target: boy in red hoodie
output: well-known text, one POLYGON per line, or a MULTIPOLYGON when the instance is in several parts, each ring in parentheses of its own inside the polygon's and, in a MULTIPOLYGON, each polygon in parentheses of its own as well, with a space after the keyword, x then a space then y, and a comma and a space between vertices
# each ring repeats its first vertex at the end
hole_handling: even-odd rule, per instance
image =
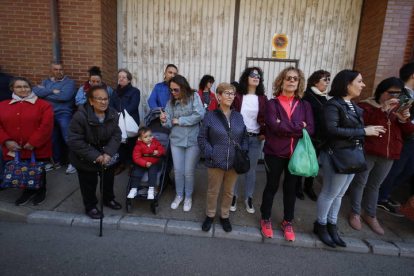
POLYGON ((134 198, 137 194, 139 185, 142 177, 147 170, 148 172, 148 178, 149 186, 147 199, 154 199, 154 188, 156 185, 158 168, 159 156, 164 155, 166 151, 161 144, 156 138, 153 138, 151 129, 147 127, 141 127, 138 132, 138 139, 134 148, 133 153, 133 161, 139 166, 135 166, 132 176, 131 189, 127 197, 128 198, 134 198))

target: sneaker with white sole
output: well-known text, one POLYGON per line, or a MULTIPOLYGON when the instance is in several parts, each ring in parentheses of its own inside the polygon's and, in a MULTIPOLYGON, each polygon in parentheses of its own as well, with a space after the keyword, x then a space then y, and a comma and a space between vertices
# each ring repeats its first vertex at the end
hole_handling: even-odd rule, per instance
POLYGON ((77 172, 76 168, 71 165, 73 164, 69 164, 67 170, 66 169, 66 174, 72 174, 76 172, 77 172))
POLYGON ((233 196, 232 202, 230 207, 230 211, 234 212, 235 210, 236 212, 237 206, 237 196, 233 196))
POLYGON ((154 199, 154 187, 149 187, 148 192, 147 199, 154 199))
POLYGON ((182 197, 178 195, 176 195, 174 200, 171 204, 171 209, 175 210, 176 209, 177 209, 180 204, 183 200, 183 197, 182 197))
POLYGON ((252 203, 252 198, 250 197, 248 197, 245 201, 246 210, 247 212, 252 214, 255 213, 255 209, 252 203))
MULTIPOLYGON (((48 171, 50 171, 54 169, 54 168, 53 164, 46 164, 45 166, 45 170, 48 171)), ((59 163, 61 162, 59 162, 55 163, 56 170, 57 169, 59 169, 63 166, 59 163)))
POLYGON ((131 189, 127 197, 127 198, 131 199, 135 198, 135 197, 138 193, 137 188, 131 188, 131 189))
POLYGON ((191 210, 192 204, 192 199, 190 198, 185 198, 184 200, 184 204, 183 208, 184 212, 189 212, 191 210))

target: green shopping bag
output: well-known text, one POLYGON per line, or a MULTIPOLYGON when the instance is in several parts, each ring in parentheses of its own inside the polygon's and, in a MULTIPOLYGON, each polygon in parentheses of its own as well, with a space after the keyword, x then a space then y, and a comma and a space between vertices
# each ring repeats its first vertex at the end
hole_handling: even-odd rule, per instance
POLYGON ((316 177, 318 174, 319 166, 315 150, 312 143, 309 135, 305 128, 303 131, 303 138, 299 139, 298 143, 292 155, 288 165, 288 168, 291 174, 300 176, 309 177, 316 177))

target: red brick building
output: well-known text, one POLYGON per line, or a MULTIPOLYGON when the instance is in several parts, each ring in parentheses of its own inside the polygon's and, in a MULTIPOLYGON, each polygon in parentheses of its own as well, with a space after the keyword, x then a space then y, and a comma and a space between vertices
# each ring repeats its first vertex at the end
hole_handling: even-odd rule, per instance
MULTIPOLYGON (((93 65, 101 66, 103 72, 103 80, 113 87, 117 84, 115 76, 118 65, 118 50, 117 25, 119 21, 117 10, 118 5, 116 0, 92 0, 88 1, 72 0, 59 0, 57 4, 58 28, 58 38, 60 45, 60 57, 65 66, 67 75, 74 80, 79 87, 87 78, 87 70, 93 65)), ((382 0, 363 0, 354 64, 354 69, 361 71, 367 87, 364 91, 363 98, 369 96, 380 81, 386 77, 398 76, 398 70, 403 64, 413 60, 414 26, 414 0, 396 0, 392 1, 382 0)), ((16 76, 24 76, 38 84, 43 79, 49 76, 48 65, 53 58, 52 44, 53 40, 52 34, 51 3, 55 0, 0 0, 0 64, 4 72, 16 76)))

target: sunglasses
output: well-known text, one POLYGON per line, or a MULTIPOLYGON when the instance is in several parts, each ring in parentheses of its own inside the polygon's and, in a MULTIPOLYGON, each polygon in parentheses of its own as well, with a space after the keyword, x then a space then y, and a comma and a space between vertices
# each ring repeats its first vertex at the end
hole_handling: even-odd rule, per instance
POLYGON ((385 91, 387 92, 392 96, 397 96, 402 93, 401 92, 401 91, 385 91))
POLYGON ((255 78, 256 77, 260 79, 261 77, 261 75, 260 74, 250 73, 250 75, 248 75, 252 78, 255 78))
POLYGON ((171 88, 169 89, 171 93, 176 92, 174 93, 179 93, 180 91, 180 89, 178 88, 171 88))
POLYGON ((330 81, 330 77, 326 77, 324 78, 321 79, 326 82, 330 81))
POLYGON ((287 81, 291 81, 293 79, 295 82, 300 81, 298 80, 302 77, 298 76, 286 76, 285 79, 287 81))

